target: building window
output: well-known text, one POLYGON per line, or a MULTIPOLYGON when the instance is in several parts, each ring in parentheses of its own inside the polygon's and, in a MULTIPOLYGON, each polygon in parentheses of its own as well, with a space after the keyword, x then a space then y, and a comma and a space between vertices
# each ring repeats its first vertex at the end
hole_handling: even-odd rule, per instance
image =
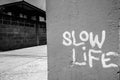
POLYGON ((11 12, 7 12, 9 13, 7 14, 11 16, 13 14, 11 12))
POLYGON ((36 17, 34 16, 31 17, 32 20, 36 20, 36 17))
POLYGON ((23 18, 27 19, 27 17, 28 16, 24 15, 23 18))
POLYGON ((20 13, 20 18, 23 18, 23 14, 20 13))
POLYGON ((41 17, 39 17, 40 21, 46 22, 45 21, 44 17, 39 16, 41 17))

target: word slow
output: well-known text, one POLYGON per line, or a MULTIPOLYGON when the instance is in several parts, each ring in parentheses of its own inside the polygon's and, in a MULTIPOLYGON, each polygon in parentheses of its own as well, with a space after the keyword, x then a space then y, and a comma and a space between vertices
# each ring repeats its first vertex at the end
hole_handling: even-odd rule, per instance
MULTIPOLYGON (((89 32, 85 31, 80 32, 80 34, 78 35, 81 42, 77 43, 75 35, 75 31, 73 30, 72 32, 66 31, 63 33, 63 39, 62 44, 67 47, 72 46, 78 47, 81 46, 83 51, 85 52, 82 53, 83 57, 83 61, 82 62, 78 62, 76 58, 76 54, 79 52, 76 53, 75 48, 72 49, 72 57, 73 65, 76 65, 83 66, 87 65, 87 62, 88 62, 88 66, 89 64, 90 68, 92 68, 94 63, 92 62, 95 61, 93 62, 97 61, 101 61, 102 66, 103 68, 118 67, 118 65, 113 63, 110 63, 111 59, 110 57, 113 56, 118 56, 118 55, 117 53, 112 51, 104 53, 103 51, 102 53, 102 47, 105 41, 106 36, 106 32, 104 29, 102 32, 101 39, 98 38, 100 38, 98 34, 94 35, 93 32, 87 33, 89 32), (84 50, 86 50, 85 42, 88 42, 89 40, 90 45, 92 48, 90 49, 88 49, 88 55, 87 52, 84 50), (100 54, 101 56, 102 57, 97 57, 93 55, 95 54, 100 54), (97 50, 93 48, 98 47, 96 48, 98 48, 97 50), (108 63, 110 64, 107 64, 108 63)), ((78 53, 82 54, 80 52, 78 53)))

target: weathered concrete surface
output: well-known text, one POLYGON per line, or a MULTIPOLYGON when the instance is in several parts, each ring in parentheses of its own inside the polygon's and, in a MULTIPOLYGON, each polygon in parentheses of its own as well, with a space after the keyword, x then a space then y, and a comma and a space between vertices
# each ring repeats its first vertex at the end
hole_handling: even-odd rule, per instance
POLYGON ((109 58, 108 62, 105 63, 108 65, 112 63, 116 65, 120 65, 120 61, 118 56, 106 56, 108 52, 114 52, 119 53, 119 45, 118 47, 119 41, 118 24, 120 20, 119 21, 120 15, 120 0, 47 0, 47 11, 47 27, 48 55, 48 68, 49 72, 48 76, 48 80, 119 80, 119 76, 116 72, 120 69, 117 67, 111 67, 105 68, 105 67, 102 61, 102 57, 109 58), (93 34, 93 38, 95 38, 95 35, 98 35, 98 41, 100 41, 103 39, 102 32, 104 33, 105 30, 105 39, 103 44, 101 47, 96 45, 94 47, 94 43, 91 43, 90 35, 93 34), (92 56, 100 60, 92 59, 92 63, 90 63, 91 57, 90 53, 89 52, 91 49, 96 50, 101 50, 100 54, 97 54, 97 52, 93 52, 92 56), (80 39, 80 35, 79 35, 82 31, 86 32, 83 36, 82 40, 80 39), (81 42, 85 42, 85 44, 80 46, 76 46, 75 43, 79 43, 81 42), (87 58, 86 62, 84 57, 82 56, 84 52, 86 52, 87 58), (81 67, 80 64, 75 64, 75 62, 85 62, 81 67), (85 34, 89 35, 89 39, 87 39, 85 34), (73 52, 75 48, 75 56, 73 56, 73 52), (66 45, 62 43, 66 43, 68 45, 66 45), (65 36, 63 34, 66 32, 65 36))
POLYGON ((28 48, 16 50, 5 52, 0 52, 0 80, 47 80, 47 46, 45 45, 43 46, 39 46, 28 48))

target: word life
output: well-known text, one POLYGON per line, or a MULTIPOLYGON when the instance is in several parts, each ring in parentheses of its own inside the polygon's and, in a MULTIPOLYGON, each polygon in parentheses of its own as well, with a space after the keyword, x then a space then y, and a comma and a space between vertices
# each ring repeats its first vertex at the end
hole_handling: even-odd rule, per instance
POLYGON ((106 52, 106 53, 101 50, 103 45, 105 41, 106 35, 106 31, 104 30, 102 31, 101 40, 98 34, 94 35, 93 32, 88 33, 87 31, 83 31, 79 33, 81 34, 77 35, 79 37, 79 41, 81 42, 77 42, 76 37, 75 31, 73 30, 72 32, 66 31, 63 33, 63 37, 62 44, 67 47, 72 46, 78 47, 81 46, 83 51, 87 50, 86 49, 85 45, 84 47, 85 43, 85 42, 89 42, 92 49, 89 49, 88 52, 88 57, 86 52, 85 52, 81 55, 83 55, 83 61, 79 62, 77 61, 76 56, 76 51, 74 47, 71 51, 72 51, 72 57, 73 65, 76 65, 83 66, 87 65, 87 61, 90 68, 94 67, 93 66, 93 60, 97 61, 101 61, 102 66, 103 68, 118 67, 118 65, 113 63, 110 63, 111 59, 110 56, 117 56, 119 55, 115 52, 109 51, 111 52, 106 52), (97 57, 93 55, 96 54, 100 54, 101 57, 97 57), (94 48, 96 47, 99 49, 97 50, 92 48, 94 48), (108 62, 109 64, 106 63, 108 62))

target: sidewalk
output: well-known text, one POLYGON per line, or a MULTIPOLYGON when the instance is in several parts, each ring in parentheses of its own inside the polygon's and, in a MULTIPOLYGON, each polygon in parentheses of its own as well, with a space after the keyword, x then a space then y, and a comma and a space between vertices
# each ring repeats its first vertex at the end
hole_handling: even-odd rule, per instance
POLYGON ((45 44, 44 46, 40 46, 28 48, 16 50, 4 52, 0 52, 0 80, 47 80, 47 47, 45 44))

